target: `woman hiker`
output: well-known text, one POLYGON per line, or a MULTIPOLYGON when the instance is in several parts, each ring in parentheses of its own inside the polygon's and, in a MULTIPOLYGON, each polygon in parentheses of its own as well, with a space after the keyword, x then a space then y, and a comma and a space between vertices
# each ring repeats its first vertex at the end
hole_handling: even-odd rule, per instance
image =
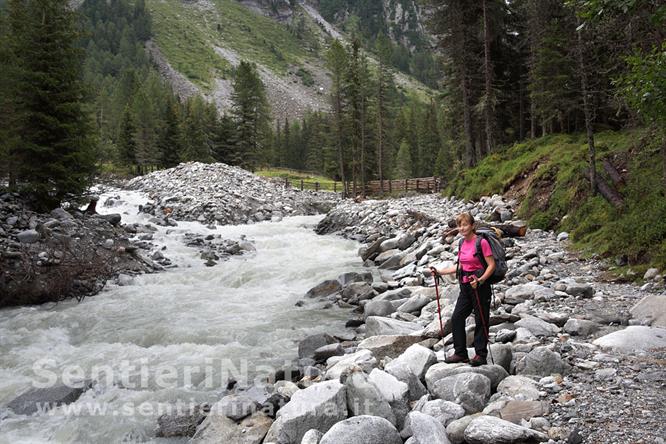
MULTIPOLYGON (((459 249, 458 260, 460 271, 458 278, 460 282, 460 293, 452 317, 452 328, 455 353, 444 360, 448 363, 469 362, 473 366, 485 365, 487 361, 488 333, 488 327, 491 297, 491 285, 487 283, 487 279, 492 275, 496 265, 491 248, 487 240, 481 239, 480 248, 487 264, 485 270, 479 258, 476 254, 476 243, 477 237, 474 226, 474 217, 468 213, 461 213, 456 219, 457 228, 464 239, 459 249), (474 345, 476 354, 470 362, 467 351, 465 324, 467 318, 473 310, 475 314, 475 326, 474 345), (477 307, 481 304, 481 312, 477 307)), ((456 274, 459 267, 456 265, 438 270, 434 267, 430 267, 433 274, 456 274)))

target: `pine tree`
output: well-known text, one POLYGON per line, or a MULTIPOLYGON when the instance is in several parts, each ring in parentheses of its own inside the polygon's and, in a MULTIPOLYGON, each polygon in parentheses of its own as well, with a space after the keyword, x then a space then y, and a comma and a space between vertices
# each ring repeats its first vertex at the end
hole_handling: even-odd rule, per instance
POLYGON ((406 179, 411 177, 411 168, 412 170, 411 161, 410 150, 409 145, 406 140, 403 140, 400 145, 396 160, 396 165, 394 174, 395 178, 400 179, 406 179))
POLYGON ((135 165, 137 163, 136 156, 136 144, 135 139, 136 127, 134 123, 135 119, 131 109, 127 106, 124 112, 120 127, 118 142, 118 156, 121 162, 126 165, 131 166, 135 165))
POLYGON ((337 155, 337 165, 340 179, 343 183, 343 198, 348 195, 346 170, 347 166, 344 144, 345 133, 344 132, 344 118, 346 105, 344 99, 344 75, 348 60, 346 52, 340 41, 336 39, 332 43, 327 54, 327 63, 332 75, 332 84, 330 98, 332 107, 333 125, 333 134, 337 155))
POLYGON ((164 128, 158 142, 161 164, 169 169, 179 164, 182 150, 182 144, 183 140, 181 131, 177 105, 173 100, 169 100, 166 105, 164 111, 164 128))
POLYGON ((12 54, 17 65, 15 91, 17 107, 15 111, 17 117, 15 129, 21 140, 17 154, 17 178, 20 186, 33 196, 39 208, 48 208, 57 205, 68 193, 80 193, 87 187, 94 171, 94 164, 92 123, 83 106, 84 88, 82 81, 82 51, 78 46, 79 30, 77 24, 77 15, 66 0, 10 0, 8 22, 11 35, 10 43, 12 54))
POLYGON ((242 60, 236 70, 233 86, 232 100, 233 104, 233 114, 238 127, 238 143, 242 158, 241 166, 253 170, 257 167, 260 157, 265 157, 265 150, 267 146, 266 137, 269 131, 268 123, 270 118, 268 104, 265 93, 265 88, 253 64, 242 60))

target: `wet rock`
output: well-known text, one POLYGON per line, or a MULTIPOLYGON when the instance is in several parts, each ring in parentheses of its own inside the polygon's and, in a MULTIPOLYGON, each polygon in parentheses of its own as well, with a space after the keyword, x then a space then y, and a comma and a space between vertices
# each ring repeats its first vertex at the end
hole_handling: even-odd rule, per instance
POLYGON ((163 415, 158 418, 158 428, 156 432, 157 437, 171 438, 176 437, 192 437, 195 433, 197 428, 205 418, 209 411, 210 407, 206 405, 198 405, 188 413, 178 414, 167 414, 163 415))
POLYGON ((298 349, 298 354, 299 358, 314 357, 315 351, 319 348, 323 346, 337 343, 336 339, 330 335, 325 333, 308 336, 308 337, 299 342, 298 349))
POLYGON ((319 284, 308 291, 305 296, 311 298, 323 297, 339 292, 342 288, 341 283, 337 280, 327 280, 319 284))
POLYGON ((333 356, 340 356, 344 354, 344 350, 341 344, 337 343, 322 346, 316 349, 314 353, 314 359, 318 362, 322 362, 333 356))
POLYGON ((59 385, 54 387, 44 388, 33 388, 22 394, 8 403, 7 407, 18 415, 31 415, 39 410, 40 406, 43 410, 48 410, 57 406, 69 404, 74 402, 87 390, 92 386, 92 381, 86 381, 78 385, 78 387, 71 387, 67 385, 59 385))
POLYGON ((381 300, 374 300, 367 303, 364 307, 364 317, 367 323, 367 318, 373 316, 385 317, 388 316, 396 311, 396 309, 393 304, 389 301, 381 300))
POLYGON ((272 419, 258 412, 237 423, 223 414, 215 414, 213 409, 202 423, 201 423, 191 441, 192 443, 203 444, 224 444, 228 443, 249 444, 260 444, 263 440, 273 423, 272 419))

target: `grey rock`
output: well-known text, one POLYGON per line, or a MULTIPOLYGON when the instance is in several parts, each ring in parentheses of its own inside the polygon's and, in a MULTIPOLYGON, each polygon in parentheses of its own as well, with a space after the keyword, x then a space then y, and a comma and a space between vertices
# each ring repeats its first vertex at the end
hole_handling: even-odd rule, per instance
POLYGON ((314 357, 314 354, 317 349, 323 346, 338 343, 331 335, 324 333, 309 336, 299 342, 298 349, 298 354, 299 358, 314 357))
POLYGON ((392 375, 382 370, 376 368, 371 371, 368 379, 379 391, 383 398, 390 402, 399 401, 403 400, 407 401, 409 392, 409 388, 407 384, 399 380, 392 375))
POLYGON ((387 399, 384 398, 381 393, 373 383, 369 382, 368 377, 365 373, 358 371, 351 373, 345 382, 347 393, 347 405, 350 415, 355 416, 368 415, 381 417, 386 419, 395 426, 396 422, 396 417, 387 399))
POLYGON ((238 421, 248 416, 258 409, 255 401, 246 396, 242 395, 232 394, 224 397, 217 403, 212 408, 216 413, 221 414, 235 421, 238 421))
POLYGON ((367 336, 384 335, 404 335, 422 331, 423 329, 420 325, 410 322, 401 321, 377 316, 371 316, 366 319, 366 328, 367 336))
POLYGON ((527 315, 515 323, 516 326, 525 328, 529 330, 532 334, 538 337, 541 336, 554 336, 560 332, 560 328, 555 325, 531 315, 527 315))
POLYGON ((217 414, 212 411, 201 424, 190 442, 198 444, 224 444, 228 443, 249 444, 260 444, 263 440, 273 423, 272 419, 259 412, 254 413, 253 415, 244 419, 238 424, 234 421, 226 416, 221 414, 217 414))
POLYGON ((122 218, 120 214, 115 213, 113 214, 98 215, 96 216, 110 223, 111 225, 116 226, 120 224, 122 218))
POLYGON ((408 366, 403 363, 398 365, 393 365, 385 370, 391 375, 408 386, 408 396, 409 400, 416 400, 427 394, 427 390, 417 375, 414 374, 408 366))
POLYGON ((344 349, 340 343, 331 344, 322 346, 316 349, 314 353, 314 359, 318 362, 326 361, 329 358, 333 356, 339 356, 344 354, 344 349))
POLYGON ((389 373, 391 373, 391 367, 404 365, 423 382, 428 369, 437 362, 436 354, 431 350, 418 344, 415 344, 406 349, 406 351, 397 358, 385 365, 385 370, 389 373))
POLYGON ((449 425, 453 421, 462 418, 465 414, 465 410, 459 405, 453 402, 437 399, 436 400, 428 401, 418 410, 436 419, 445 427, 449 425))
POLYGON ((552 374, 559 374, 564 375, 568 373, 570 369, 569 365, 563 361, 559 354, 552 351, 545 347, 538 347, 527 354, 517 365, 516 371, 521 374, 525 374, 543 376, 548 376, 552 374))
POLYGON ((202 405, 193 409, 190 412, 181 414, 164 414, 158 418, 158 428, 156 432, 157 437, 171 438, 174 437, 192 437, 195 433, 198 426, 205 418, 207 414, 207 407, 202 405))
POLYGON ((507 343, 513 341, 516 337, 516 330, 502 329, 497 332, 495 337, 496 341, 503 343, 507 343))
POLYGON ((439 363, 429 368, 425 377, 428 389, 434 391, 437 381, 450 376, 466 373, 477 373, 485 376, 491 381, 491 390, 495 390, 499 383, 508 376, 508 372, 502 367, 498 365, 484 365, 477 367, 472 367, 468 365, 460 364, 455 364, 439 363))
POLYGON ((416 343, 420 342, 422 338, 418 336, 402 335, 380 335, 369 337, 360 342, 358 346, 359 349, 369 349, 377 359, 382 359, 386 357, 395 358, 404 352, 407 348, 416 343))
POLYGON ((38 411, 40 405, 47 410, 57 406, 69 404, 74 402, 88 389, 92 386, 92 382, 86 381, 80 384, 76 387, 71 387, 67 385, 59 385, 54 387, 44 388, 33 388, 22 394, 8 403, 7 407, 18 415, 31 415, 38 411))
POLYGON ((320 441, 324 434, 320 432, 321 431, 314 429, 312 429, 307 432, 306 432, 301 441, 300 444, 319 444, 320 441))
POLYGON ((564 331, 572 335, 587 336, 595 332, 599 329, 599 325, 592 321, 572 318, 567 321, 563 327, 564 331))
POLYGON ((630 312, 633 318, 640 321, 644 325, 650 325, 654 327, 659 327, 666 328, 666 295, 652 294, 644 297, 635 305, 631 308, 630 312))
POLYGON ((453 421, 446 427, 447 435, 452 444, 462 444, 465 440, 464 434, 467 427, 471 421, 478 417, 482 416, 481 412, 476 414, 465 416, 457 420, 453 421))
POLYGON ((364 273, 350 272, 339 275, 337 279, 340 283, 342 287, 344 287, 351 283, 358 282, 363 282, 372 283, 372 274, 368 272, 364 273))
POLYGON ((41 237, 40 233, 33 229, 25 230, 20 232, 16 235, 19 241, 22 243, 28 244, 37 242, 41 237))
POLYGON ((505 302, 509 304, 519 304, 533 298, 536 291, 546 288, 536 284, 530 283, 510 287, 505 293, 505 302))
POLYGON ((364 281, 362 282, 354 282, 349 284, 342 289, 342 294, 343 300, 353 300, 355 301, 373 298, 375 294, 371 285, 364 281))
POLYGON ((264 442, 274 442, 280 444, 288 444, 300 442, 307 431, 314 428, 322 432, 326 432, 335 424, 345 419, 348 414, 346 403, 346 389, 338 380, 319 383, 313 385, 296 393, 286 405, 278 411, 276 419, 265 437, 264 442))
POLYGON ((499 417, 504 420, 520 425, 523 420, 528 421, 533 418, 545 416, 549 414, 549 407, 548 403, 541 401, 510 400, 499 410, 499 417))
POLYGON ((601 337, 593 341, 593 344, 603 348, 609 348, 621 352, 634 352, 638 350, 648 351, 654 349, 666 348, 666 328, 659 328, 643 326, 630 326, 622 330, 617 331, 601 337))
POLYGON ((384 317, 388 316, 396 311, 396 309, 393 304, 389 301, 383 300, 372 300, 367 303, 364 307, 364 318, 366 319, 371 316, 377 316, 384 317))
POLYGON ((461 405, 465 410, 469 414, 478 412, 482 410, 490 395, 491 391, 491 382, 489 378, 481 374, 473 373, 463 373, 439 379, 435 382, 431 391, 437 398, 457 403, 461 405))
POLYGON ((497 390, 498 394, 506 397, 518 400, 539 400, 539 391, 535 382, 531 379, 523 376, 511 375, 506 378, 498 385, 497 390))
POLYGON ((338 292, 343 288, 338 280, 327 280, 310 289, 305 296, 310 298, 321 297, 327 296, 338 292))
POLYGON ((406 233, 398 238, 397 244, 397 248, 401 250, 405 250, 408 248, 416 241, 416 237, 412 234, 406 233))
POLYGON ((390 250, 394 250, 398 249, 398 238, 392 238, 384 241, 380 244, 379 251, 383 253, 390 250))
POLYGON ((429 303, 431 302, 431 299, 426 296, 421 294, 418 294, 411 297, 404 303, 398 307, 398 311, 409 313, 417 312, 420 313, 421 309, 429 303))
POLYGON ((513 359, 513 350, 511 346, 506 344, 501 344, 495 343, 489 345, 490 352, 488 356, 488 363, 496 364, 504 368, 507 372, 511 372, 511 363, 513 359))
POLYGON ((426 414, 416 411, 412 411, 407 416, 401 436, 404 438, 414 437, 415 443, 422 444, 432 443, 449 444, 450 442, 447 435, 445 427, 435 418, 426 414))
POLYGON ((465 430, 464 437, 466 442, 470 444, 506 444, 519 443, 529 441, 535 441, 542 442, 548 440, 548 436, 543 433, 526 428, 492 416, 479 416, 471 421, 465 430))
POLYGON ((380 417, 363 415, 361 416, 355 416, 337 423, 328 430, 321 439, 320 444, 402 444, 402 440, 396 428, 386 419, 380 417))
POLYGON ((594 290, 592 286, 588 284, 571 284, 566 286, 566 293, 573 296, 580 296, 588 299, 594 297, 594 290))
POLYGON ((376 365, 377 361, 376 359, 369 350, 359 350, 354 353, 342 356, 337 356, 330 358, 327 362, 328 366, 325 375, 325 380, 339 379, 342 374, 352 370, 361 369, 369 373, 376 365))
POLYGON ((393 301, 408 298, 411 294, 411 290, 408 288, 396 288, 398 289, 389 290, 381 294, 372 300, 376 300, 393 301))

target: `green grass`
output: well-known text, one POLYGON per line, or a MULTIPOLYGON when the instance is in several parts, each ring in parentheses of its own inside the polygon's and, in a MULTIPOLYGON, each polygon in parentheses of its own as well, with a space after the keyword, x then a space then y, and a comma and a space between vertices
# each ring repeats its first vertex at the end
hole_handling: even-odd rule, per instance
POLYGON ((642 270, 648 264, 663 269, 666 265, 666 200, 661 183, 662 165, 657 151, 659 140, 640 130, 620 132, 604 132, 595 135, 599 174, 609 182, 601 165, 601 159, 618 156, 625 159, 628 172, 627 183, 618 190, 625 199, 625 207, 619 210, 610 205, 602 196, 591 194, 586 174, 588 150, 585 135, 552 135, 511 146, 484 159, 477 167, 462 172, 451 182, 445 193, 471 199, 486 195, 505 192, 524 175, 530 175, 534 178, 518 211, 518 216, 528 220, 530 227, 569 231, 574 246, 585 255, 598 255, 611 258, 627 255, 630 263, 642 270))
POLYGON ((331 191, 341 191, 342 183, 338 182, 326 177, 307 172, 300 171, 282 168, 272 168, 258 171, 254 173, 263 177, 282 178, 296 188, 300 188, 302 180, 304 189, 319 189, 331 191))
POLYGON ((233 50, 243 58, 263 65, 279 74, 283 74, 292 66, 300 66, 303 61, 317 55, 307 50, 310 45, 298 39, 283 25, 270 18, 258 14, 232 0, 213 0, 214 8, 206 10, 194 5, 177 0, 149 0, 147 4, 153 19, 153 28, 156 42, 172 66, 206 91, 212 88, 212 80, 216 77, 228 77, 231 72, 231 64, 215 52, 214 47, 218 46, 233 50))

